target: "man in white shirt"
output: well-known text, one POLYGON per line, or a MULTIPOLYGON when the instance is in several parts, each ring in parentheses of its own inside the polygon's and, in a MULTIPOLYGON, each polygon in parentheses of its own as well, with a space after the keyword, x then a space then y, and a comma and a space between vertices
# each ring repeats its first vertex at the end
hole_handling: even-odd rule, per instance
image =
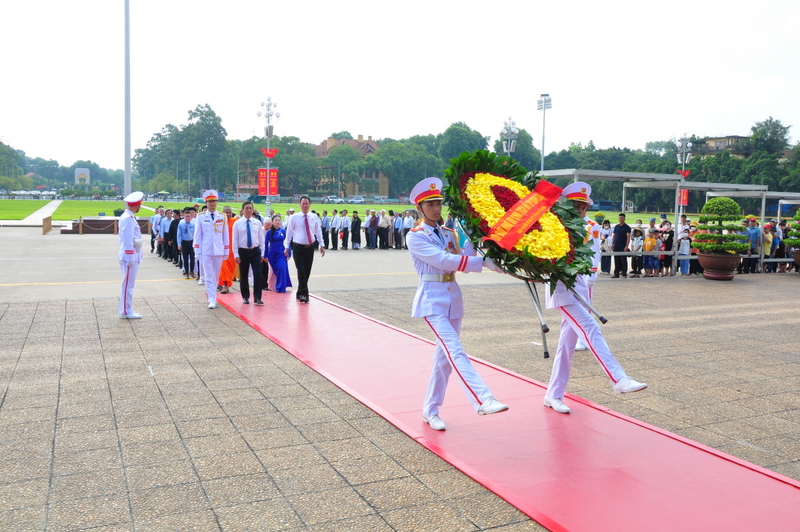
POLYGON ((240 265, 240 290, 244 304, 249 304, 250 293, 248 271, 252 267, 253 275, 254 304, 263 305, 261 298, 263 288, 262 284, 261 265, 263 259, 265 246, 265 231, 261 222, 253 216, 254 210, 252 202, 247 201, 242 204, 242 217, 233 224, 233 241, 232 246, 235 262, 240 265))
POLYGON ((308 281, 313 264, 314 252, 315 248, 319 246, 321 258, 325 256, 325 249, 322 238, 321 223, 317 215, 309 212, 310 200, 309 196, 302 196, 300 203, 301 212, 295 214, 288 218, 286 226, 285 254, 288 259, 290 252, 290 247, 297 271, 298 283, 298 288, 296 292, 296 299, 302 303, 309 303, 308 281))
POLYGON ((347 210, 343 209, 340 214, 339 226, 339 230, 342 235, 342 250, 348 250, 348 242, 349 234, 351 223, 347 210))
POLYGON ((330 250, 337 250, 338 248, 339 233, 341 220, 337 210, 335 208, 332 212, 332 217, 330 227, 330 250))

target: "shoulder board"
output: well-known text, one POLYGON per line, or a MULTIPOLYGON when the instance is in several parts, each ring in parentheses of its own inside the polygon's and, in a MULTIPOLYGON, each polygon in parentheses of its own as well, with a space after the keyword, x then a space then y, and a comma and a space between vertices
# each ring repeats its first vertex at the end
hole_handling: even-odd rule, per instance
POLYGON ((455 230, 453 229, 448 228, 444 226, 440 226, 440 229, 443 229, 452 233, 455 233, 455 230))
POLYGON ((421 231, 423 230, 422 226, 420 226, 410 229, 411 232, 416 232, 421 231))

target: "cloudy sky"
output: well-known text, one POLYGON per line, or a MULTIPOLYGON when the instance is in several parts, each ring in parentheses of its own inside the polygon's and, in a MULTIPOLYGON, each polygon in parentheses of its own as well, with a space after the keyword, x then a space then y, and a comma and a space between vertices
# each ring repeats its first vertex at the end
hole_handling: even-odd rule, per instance
MULTIPOLYGON (((800 139, 800 4, 796 0, 647 2, 617 0, 564 2, 439 0, 391 2, 323 2, 316 0, 131 0, 132 148, 140 148, 166 124, 185 125, 189 109, 208 103, 220 117, 229 137, 243 139, 262 133, 264 122, 256 117, 260 102, 271 96, 282 113, 274 132, 317 143, 341 129, 377 139, 439 133, 458 120, 495 139, 508 116, 531 133, 541 149, 542 113, 535 108, 540 94, 549 92, 553 103, 546 120, 546 152, 561 149, 574 142, 642 149, 646 142, 682 136, 747 135, 752 125, 771 116, 792 127, 792 143, 800 139)), ((86 158, 112 169, 124 167, 124 0, 28 0, 0 2, 3 72, 0 83, 0 140, 31 156, 57 160, 65 166, 86 158)))

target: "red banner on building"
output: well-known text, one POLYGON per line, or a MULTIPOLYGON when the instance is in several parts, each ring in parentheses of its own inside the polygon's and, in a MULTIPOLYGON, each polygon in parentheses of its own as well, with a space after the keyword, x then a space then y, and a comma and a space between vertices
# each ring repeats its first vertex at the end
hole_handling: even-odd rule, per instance
POLYGON ((258 168, 258 190, 257 194, 260 196, 267 196, 267 168, 258 168))
POLYGON ((679 191, 679 206, 688 206, 688 192, 690 192, 686 189, 682 189, 680 190, 679 191))
POLYGON ((279 196, 279 168, 269 168, 269 196, 279 196))

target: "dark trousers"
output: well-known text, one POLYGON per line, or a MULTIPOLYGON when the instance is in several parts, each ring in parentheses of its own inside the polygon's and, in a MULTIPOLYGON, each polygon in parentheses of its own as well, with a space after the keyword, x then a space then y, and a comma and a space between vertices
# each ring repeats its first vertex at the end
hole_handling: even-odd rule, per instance
POLYGON ((337 250, 338 248, 338 230, 336 229, 331 229, 330 232, 330 242, 331 248, 329 249, 337 250))
POLYGON ((156 240, 156 236, 155 233, 152 232, 152 228, 151 231, 151 253, 154 251, 155 247, 156 240))
POLYGON ((181 251, 183 263, 183 270, 184 274, 194 274, 195 254, 193 244, 193 240, 183 240, 181 243, 181 251))
POLYGON ((329 250, 329 228, 322 228, 323 242, 325 248, 329 250))
POLYGON ((407 236, 410 230, 411 229, 405 228, 403 230, 403 241, 404 245, 403 247, 404 249, 408 249, 407 246, 407 236))
POLYGON ((292 246, 292 253, 297 271, 298 283, 298 287, 296 293, 298 299, 302 296, 307 298, 309 294, 308 287, 308 282, 313 264, 314 254, 314 245, 306 246, 294 243, 292 246))
POLYGON ((373 227, 372 226, 369 230, 369 241, 368 239, 369 245, 367 246, 371 249, 376 249, 377 245, 377 228, 373 227))
POLYGON ((379 249, 388 249, 388 227, 378 227, 379 249))
MULTIPOLYGON (((614 256, 615 269, 614 270, 614 276, 617 276, 621 275, 627 277, 627 256, 614 256)), ((624 251, 622 250, 614 250, 617 251, 624 251)))
POLYGON ((759 258, 759 250, 755 248, 751 248, 751 256, 746 257, 743 261, 744 263, 744 273, 757 273, 757 269, 759 258))
POLYGON ((342 235, 342 249, 344 250, 348 249, 349 229, 344 227, 341 231, 342 235))
POLYGON ((262 258, 260 249, 257 247, 253 249, 239 248, 238 250, 240 261, 240 278, 239 285, 242 299, 250 299, 249 274, 249 269, 252 268, 253 274, 253 292, 255 300, 260 300, 262 296, 262 291, 263 287, 262 282, 261 268, 262 258))

